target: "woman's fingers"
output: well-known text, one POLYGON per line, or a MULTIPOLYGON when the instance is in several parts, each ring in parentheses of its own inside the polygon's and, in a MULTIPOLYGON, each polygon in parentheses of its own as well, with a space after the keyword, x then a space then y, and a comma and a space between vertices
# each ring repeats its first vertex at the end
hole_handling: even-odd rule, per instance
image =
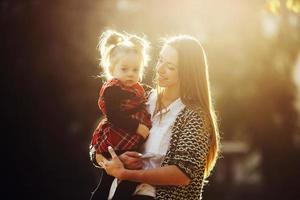
POLYGON ((113 159, 117 157, 116 153, 115 152, 111 146, 110 147, 109 145, 108 150, 112 158, 113 159))
POLYGON ((121 178, 121 173, 123 169, 124 171, 124 166, 120 159, 119 158, 116 154, 112 147, 109 147, 108 150, 112 158, 111 160, 103 159, 103 162, 101 164, 103 165, 106 172, 108 174, 117 178, 121 178))
POLYGON ((142 163, 141 154, 137 152, 129 151, 124 153, 119 156, 120 159, 124 164, 127 169, 141 169, 143 164, 142 163))
POLYGON ((126 154, 126 155, 130 157, 139 158, 143 155, 142 154, 137 152, 132 151, 128 151, 124 153, 126 154))
POLYGON ((96 160, 99 165, 105 169, 105 166, 107 162, 107 159, 101 154, 96 154, 96 160))
POLYGON ((143 165, 143 163, 141 162, 136 162, 132 164, 133 165, 128 168, 129 169, 142 169, 143 165))
POLYGON ((105 157, 101 154, 96 154, 96 157, 97 161, 99 159, 101 161, 107 161, 105 157), (98 159, 97 158, 98 156, 98 159))

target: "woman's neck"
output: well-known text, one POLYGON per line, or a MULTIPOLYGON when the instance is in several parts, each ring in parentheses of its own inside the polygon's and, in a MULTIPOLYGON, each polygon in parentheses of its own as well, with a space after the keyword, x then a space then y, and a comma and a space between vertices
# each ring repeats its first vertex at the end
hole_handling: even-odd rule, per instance
POLYGON ((162 102, 165 107, 169 106, 170 104, 180 97, 180 95, 179 88, 175 87, 177 88, 165 88, 164 92, 163 90, 162 98, 162 102))
POLYGON ((178 89, 172 88, 165 88, 164 91, 163 89, 159 95, 160 97, 157 102, 156 100, 156 105, 154 113, 155 114, 162 111, 162 109, 166 108, 173 102, 180 97, 179 87, 178 89))

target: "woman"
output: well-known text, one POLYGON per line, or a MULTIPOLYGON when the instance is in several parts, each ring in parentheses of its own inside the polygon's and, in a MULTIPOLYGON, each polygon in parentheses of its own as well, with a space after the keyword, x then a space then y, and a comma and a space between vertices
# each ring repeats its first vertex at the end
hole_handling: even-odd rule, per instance
POLYGON ((156 92, 152 92, 148 100, 149 106, 148 110, 152 116, 152 126, 149 137, 144 145, 142 151, 144 155, 153 155, 148 158, 143 159, 144 169, 131 169, 140 166, 141 158, 132 152, 126 153, 118 157, 112 148, 108 149, 112 157, 111 161, 107 160, 100 155, 96 155, 97 162, 105 169, 107 173, 121 180, 129 180, 143 183, 138 185, 133 197, 133 199, 169 199, 175 200, 184 199, 188 200, 201 199, 203 185, 205 180, 209 175, 215 164, 217 158, 219 147, 219 135, 214 110, 212 105, 209 84, 208 72, 205 53, 198 40, 190 36, 183 35, 170 38, 166 40, 160 53, 160 57, 157 64, 157 87, 156 92))

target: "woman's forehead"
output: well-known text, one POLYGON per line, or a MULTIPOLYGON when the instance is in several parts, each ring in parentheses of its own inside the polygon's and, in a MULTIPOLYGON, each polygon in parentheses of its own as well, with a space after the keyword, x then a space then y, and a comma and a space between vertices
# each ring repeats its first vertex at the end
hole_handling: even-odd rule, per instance
POLYGON ((171 62, 175 64, 179 63, 178 62, 178 54, 176 49, 169 45, 164 45, 160 53, 160 56, 167 61, 171 62))

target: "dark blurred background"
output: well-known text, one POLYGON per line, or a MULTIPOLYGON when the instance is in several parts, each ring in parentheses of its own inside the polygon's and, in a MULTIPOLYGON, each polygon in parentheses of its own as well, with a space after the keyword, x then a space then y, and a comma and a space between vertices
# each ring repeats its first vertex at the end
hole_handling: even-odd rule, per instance
POLYGON ((255 200, 299 199, 300 171, 300 125, 299 121, 300 97, 300 0, 254 0, 250 1, 228 0, 224 1, 202 0, 151 0, 89 0, 85 1, 77 0, 0 0, 1 58, 1 73, 2 87, 1 100, 3 156, 1 164, 4 177, 1 181, 4 186, 1 199, 62 199, 87 200, 99 177, 98 170, 89 162, 88 148, 92 132, 101 114, 97 106, 98 90, 102 83, 94 77, 101 73, 98 64, 99 56, 96 49, 99 36, 104 29, 108 28, 146 36, 152 43, 151 60, 144 82, 152 85, 153 69, 160 44, 158 38, 165 36, 179 34, 190 34, 198 37, 206 49, 209 63, 213 97, 218 112, 220 128, 222 135, 222 154, 213 173, 204 189, 204 199, 255 200))

